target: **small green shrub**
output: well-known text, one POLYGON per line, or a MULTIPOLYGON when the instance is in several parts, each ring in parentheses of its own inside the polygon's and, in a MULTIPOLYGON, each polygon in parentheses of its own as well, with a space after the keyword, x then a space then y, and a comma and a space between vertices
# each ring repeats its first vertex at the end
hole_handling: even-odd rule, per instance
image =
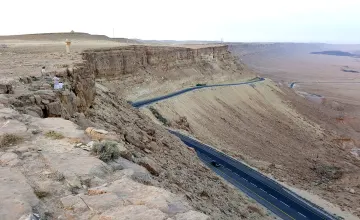
POLYGON ((92 154, 98 156, 99 159, 105 162, 116 159, 120 156, 120 151, 117 145, 118 145, 118 143, 113 141, 101 141, 103 142, 95 143, 93 146, 91 150, 92 154))
POLYGON ((5 134, 1 136, 0 137, 0 148, 4 148, 21 143, 23 140, 24 139, 20 136, 13 134, 5 134))
POLYGON ((55 131, 50 131, 46 133, 45 132, 45 136, 51 139, 55 139, 53 140, 59 139, 63 139, 64 137, 62 134, 55 131))
POLYGON ((156 118, 165 125, 167 126, 171 125, 170 124, 167 119, 162 116, 153 106, 150 106, 149 109, 156 118))
POLYGON ((44 198, 50 195, 50 193, 48 192, 37 189, 35 189, 34 192, 36 196, 40 199, 44 198))
POLYGON ((200 83, 196 84, 196 86, 206 86, 208 84, 204 83, 200 83))

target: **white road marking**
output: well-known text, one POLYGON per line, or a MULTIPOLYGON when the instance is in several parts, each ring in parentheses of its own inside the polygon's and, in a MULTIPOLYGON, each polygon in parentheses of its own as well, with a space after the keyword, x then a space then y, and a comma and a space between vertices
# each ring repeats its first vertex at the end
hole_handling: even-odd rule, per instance
POLYGON ((306 216, 299 212, 297 213, 303 216, 303 217, 308 218, 306 216))
POLYGON ((275 199, 278 199, 272 195, 272 194, 268 194, 275 199))
POLYGON ((256 187, 258 186, 253 183, 251 181, 250 184, 251 184, 256 187))
POLYGON ((280 201, 281 203, 288 207, 290 207, 290 206, 282 201, 280 201))

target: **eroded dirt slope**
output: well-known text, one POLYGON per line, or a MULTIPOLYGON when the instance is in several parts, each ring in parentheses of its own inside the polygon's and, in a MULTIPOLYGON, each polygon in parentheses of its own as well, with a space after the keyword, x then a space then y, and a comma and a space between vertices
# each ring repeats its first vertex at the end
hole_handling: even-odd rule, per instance
POLYGON ((295 97, 291 91, 282 90, 270 80, 249 85, 205 89, 187 93, 152 105, 152 112, 147 107, 140 110, 161 124, 165 121, 167 125, 184 131, 236 158, 242 160, 264 172, 272 175, 277 179, 299 188, 308 190, 338 205, 343 209, 357 214, 357 205, 360 201, 358 176, 360 172, 359 158, 353 154, 351 147, 342 145, 343 133, 337 133, 336 130, 341 129, 334 123, 328 123, 329 116, 325 118, 325 113, 319 114, 320 110, 311 106, 315 105, 295 97), (164 118, 161 123, 154 115, 154 110, 164 118), (301 106, 301 110, 296 109, 301 106))

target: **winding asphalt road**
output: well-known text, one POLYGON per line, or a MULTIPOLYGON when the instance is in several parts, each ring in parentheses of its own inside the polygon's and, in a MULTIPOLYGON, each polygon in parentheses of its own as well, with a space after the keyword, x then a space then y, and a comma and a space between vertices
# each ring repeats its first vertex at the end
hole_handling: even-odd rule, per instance
MULTIPOLYGON (((169 132, 177 136, 187 145, 195 149, 199 158, 211 169, 226 180, 281 218, 287 220, 298 219, 302 220, 309 219, 325 219, 334 220, 339 218, 326 212, 321 208, 304 199, 292 192, 273 180, 261 174, 261 173, 223 153, 216 150, 212 147, 204 144, 190 137, 175 131, 169 130, 169 132), (212 161, 216 161, 220 166, 216 167, 211 164, 212 161)), ((212 87, 227 86, 233 86, 251 84, 265 80, 264 78, 260 78, 251 81, 239 83, 193 87, 176 92, 163 96, 141 101, 131 103, 134 107, 138 108, 182 94, 194 90, 212 87)))
POLYGON ((220 84, 208 85, 192 87, 180 90, 166 95, 157 97, 150 99, 143 100, 134 102, 130 102, 130 104, 134 107, 138 108, 142 107, 161 101, 180 95, 191 91, 207 88, 217 87, 232 86, 247 85, 262 81, 266 80, 263 78, 255 78, 255 79, 244 82, 227 84, 220 84))

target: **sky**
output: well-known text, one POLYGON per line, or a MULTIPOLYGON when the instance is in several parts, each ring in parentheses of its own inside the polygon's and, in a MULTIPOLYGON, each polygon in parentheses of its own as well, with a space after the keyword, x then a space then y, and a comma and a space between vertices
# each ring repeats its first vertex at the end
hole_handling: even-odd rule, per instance
POLYGON ((1 24, 0 35, 10 35, 35 33, 68 32, 72 30, 79 32, 85 32, 93 34, 102 34, 112 37, 136 38, 150 40, 217 40, 247 42, 307 42, 346 43, 353 44, 360 43, 360 0, 208 0, 110 0, 0 0, 0 18, 1 24))

